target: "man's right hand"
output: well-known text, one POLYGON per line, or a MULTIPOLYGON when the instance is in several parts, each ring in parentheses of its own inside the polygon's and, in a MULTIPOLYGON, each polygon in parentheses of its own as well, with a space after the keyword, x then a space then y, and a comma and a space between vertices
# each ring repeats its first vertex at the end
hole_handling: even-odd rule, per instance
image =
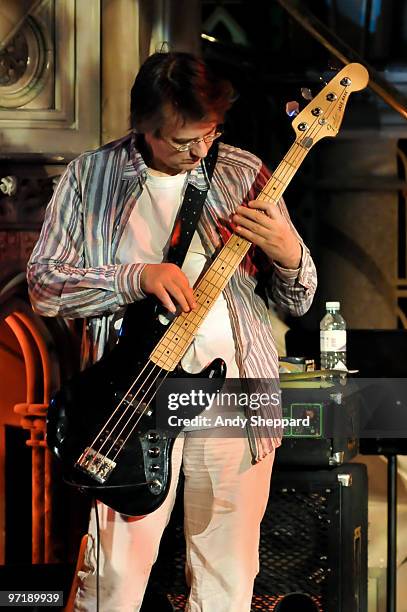
POLYGON ((185 313, 195 309, 197 305, 193 293, 193 291, 186 276, 179 267, 171 263, 162 263, 160 264, 146 264, 142 271, 140 280, 141 284, 141 289, 147 294, 153 294, 158 298, 166 309, 173 313, 176 313, 176 303, 185 313))

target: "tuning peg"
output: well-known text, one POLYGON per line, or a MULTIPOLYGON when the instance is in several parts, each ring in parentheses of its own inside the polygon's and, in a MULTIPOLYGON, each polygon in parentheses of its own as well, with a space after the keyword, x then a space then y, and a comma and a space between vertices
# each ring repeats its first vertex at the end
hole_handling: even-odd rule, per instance
POLYGON ((312 100, 313 99, 313 95, 310 89, 305 87, 302 87, 301 90, 301 94, 304 99, 308 101, 312 100))
POLYGON ((291 101, 286 103, 286 109, 285 107, 286 112, 289 117, 294 117, 298 115, 299 113, 299 103, 296 101, 291 101))

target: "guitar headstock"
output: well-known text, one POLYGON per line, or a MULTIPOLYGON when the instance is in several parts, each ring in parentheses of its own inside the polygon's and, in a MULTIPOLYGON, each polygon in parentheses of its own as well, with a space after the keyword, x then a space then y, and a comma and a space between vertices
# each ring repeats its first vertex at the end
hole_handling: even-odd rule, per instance
POLYGON ((362 65, 357 63, 351 63, 346 66, 338 73, 330 81, 293 120, 292 124, 296 134, 296 142, 307 149, 311 148, 316 142, 325 137, 333 137, 337 135, 343 118, 345 109, 350 93, 361 90, 367 86, 369 78, 368 70, 362 65))

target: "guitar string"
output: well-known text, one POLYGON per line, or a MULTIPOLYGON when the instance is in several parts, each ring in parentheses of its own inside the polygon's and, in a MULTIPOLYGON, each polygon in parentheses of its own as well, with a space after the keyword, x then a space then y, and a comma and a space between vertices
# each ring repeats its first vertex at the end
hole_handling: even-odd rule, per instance
MULTIPOLYGON (((142 386, 147 383, 150 377, 154 373, 154 369, 158 366, 149 360, 130 387, 129 391, 125 395, 119 405, 115 409, 108 422, 110 422, 120 406, 124 401, 128 404, 126 409, 120 416, 113 427, 108 438, 103 441, 92 461, 90 462, 90 466, 96 461, 103 448, 106 444, 111 435, 119 425, 120 422, 128 410, 135 408, 119 433, 114 441, 104 456, 107 457, 111 450, 115 447, 123 432, 129 424, 137 412, 139 407, 150 390, 154 383, 163 371, 167 373, 163 378, 163 382, 170 372, 161 367, 155 378, 141 399, 137 398, 138 390, 135 396, 129 401, 126 400, 130 392, 148 365, 153 365, 152 369, 147 376, 142 386), (134 401, 139 400, 137 406, 134 406, 134 401)), ((154 396, 153 396, 142 413, 127 436, 125 441, 119 449, 119 453, 123 447, 129 436, 149 407, 154 396)), ((182 324, 178 321, 179 330, 175 331, 174 335, 177 335, 182 342, 184 334, 185 336, 190 331, 179 326, 182 324)), ((200 292, 200 295, 205 298, 210 296, 203 290, 197 288, 196 293, 200 292)), ((203 317, 199 315, 195 312, 191 312, 190 315, 195 318, 199 318, 201 323, 203 317)), ((93 446, 101 434, 100 431, 92 443, 93 446)), ((207 284, 216 287, 213 283, 207 281, 207 284)), ((102 431, 106 428, 108 423, 105 424, 101 431, 102 431)), ((197 327, 194 322, 193 326, 197 327)), ((171 330, 169 329, 167 333, 171 330)), ((116 454, 115 459, 118 453, 116 454)))
MULTIPOLYGON (((128 390, 115 408, 113 412, 108 419, 104 424, 101 430, 97 433, 95 437, 89 446, 89 450, 81 455, 80 459, 85 458, 89 455, 97 441, 101 437, 111 421, 118 411, 123 403, 126 401, 126 397, 128 396, 140 377, 151 362, 147 362, 141 370, 136 378, 131 385, 128 390)), ((97 459, 97 455, 90 461, 89 466, 91 466, 97 459)), ((102 445, 96 453, 99 454, 104 444, 103 441, 102 445)), ((115 429, 116 425, 113 425, 112 431, 115 429)), ((122 417, 123 415, 126 413, 122 413, 122 417)))
POLYGON ((107 427, 110 421, 121 406, 122 404, 127 402, 128 403, 126 399, 130 394, 133 388, 142 374, 149 364, 149 362, 147 362, 139 373, 138 375, 131 385, 122 398, 114 411, 111 416, 105 424, 104 427, 105 428, 107 427))
MULTIPOLYGON (((127 399, 136 383, 149 365, 153 365, 153 368, 147 376, 144 382, 147 382, 149 378, 153 373, 157 365, 150 361, 148 361, 141 370, 138 375, 124 395, 121 400, 112 413, 107 422, 105 422, 102 428, 95 437, 91 444, 90 450, 91 450, 94 445, 104 432, 123 403, 127 403, 128 407, 120 416, 113 427, 112 432, 114 431, 120 421, 125 415, 127 410, 132 407, 132 402, 136 398, 129 402, 127 399)), ((181 328, 178 333, 181 340, 186 330, 181 328)), ((100 453, 108 438, 101 444, 97 453, 100 453)), ((90 466, 98 458, 97 454, 89 464, 90 466)), ((83 454, 83 457, 86 457, 90 451, 89 452, 83 454)), ((195 312, 190 314, 196 314, 195 312)))
MULTIPOLYGON (((113 462, 117 458, 118 454, 125 445, 128 439, 138 424, 158 392, 163 383, 167 377, 169 373, 167 370, 165 376, 161 380, 159 385, 150 399, 144 410, 132 427, 123 441, 121 447, 117 450, 116 454, 113 458, 113 462)), ((129 418, 119 435, 120 436, 124 430, 129 424, 135 413, 136 414, 140 405, 143 401, 145 396, 139 402, 132 414, 129 418)), ((149 392, 155 381, 158 377, 160 373, 159 373, 156 378, 150 386, 145 395, 149 392)), ((192 312, 191 313, 192 317, 198 313, 192 312)), ((211 282, 216 290, 218 287, 211 282)), ((202 316, 198 318, 202 320, 202 316)), ((113 448, 112 446, 108 453, 113 448)), ((220 276, 223 275, 219 272, 220 276)), ((161 367, 161 372, 163 369, 161 367)))
POLYGON ((97 433, 95 437, 90 444, 92 446, 94 445, 103 432, 107 427, 119 409, 122 404, 126 401, 126 397, 130 394, 134 386, 137 382, 140 377, 144 372, 144 371, 151 362, 147 362, 143 368, 141 369, 136 378, 130 386, 108 419, 104 424, 102 429, 97 433))
MULTIPOLYGON (((112 460, 115 461, 118 455, 127 442, 128 439, 140 421, 140 420, 145 413, 148 408, 151 404, 168 375, 170 371, 165 371, 166 373, 160 380, 159 384, 149 401, 149 402, 143 412, 136 421, 133 426, 128 433, 126 437, 123 441, 122 445, 117 451, 112 460)), ((131 416, 126 425, 130 422, 132 417, 131 416)), ((148 390, 150 390, 155 381, 154 381, 148 390)), ((136 412, 138 407, 137 406, 133 414, 136 412)), ((143 400, 139 401, 139 405, 140 405, 143 400)), ((155 380, 157 380, 159 373, 157 377, 155 380)))
MULTIPOLYGON (((135 408, 133 403, 137 397, 133 397, 128 403, 127 407, 120 417, 118 421, 113 427, 112 431, 117 428, 118 424, 129 409, 134 408, 130 416, 116 439, 108 450, 105 456, 107 456, 116 445, 119 440, 122 433, 132 420, 143 400, 159 376, 162 371, 166 372, 158 388, 160 387, 170 372, 160 368, 155 378, 135 408)), ((131 434, 149 408, 158 391, 157 389, 149 400, 145 407, 134 424, 124 441, 119 447, 113 460, 116 459, 131 434)), ((147 362, 124 396, 121 401, 112 414, 108 421, 104 426, 104 430, 108 424, 123 403, 146 368, 146 367, 153 362, 147 362)), ((304 159, 310 149, 303 148, 296 140, 293 145, 293 146, 297 145, 302 148, 299 150, 297 155, 290 156, 291 150, 288 153, 283 160, 285 165, 289 164, 288 159, 297 162, 298 157, 303 156, 304 159)), ((305 137, 313 137, 315 131, 321 130, 322 126, 319 122, 319 118, 316 117, 305 137)), ((272 176, 268 182, 260 193, 257 200, 262 193, 268 196, 272 199, 271 194, 268 190, 272 186, 273 178, 272 176), (270 183, 270 187, 267 188, 268 183, 270 183)), ((338 97, 334 104, 330 105, 330 108, 324 117, 328 117, 334 111, 334 107, 340 102, 341 96, 338 97)), ((154 364, 153 368, 146 378, 145 382, 147 382, 149 378, 152 374, 156 365, 154 364)), ((294 167, 292 171, 289 180, 293 177, 298 168, 294 167)), ((284 189, 277 198, 279 200, 287 185, 287 179, 285 184, 283 184, 284 189)), ((102 443, 102 445, 97 453, 99 455, 108 438, 102 443)), ((96 460, 97 455, 92 459, 91 464, 96 460)), ((93 445, 96 441, 100 434, 98 434, 94 440, 93 445)), ((283 170, 280 176, 285 179, 283 170)), ((345 86, 342 90, 346 90, 345 86)), ((279 179, 275 179, 279 182, 279 179)), ((277 189, 274 190, 276 193, 277 189)))
MULTIPOLYGON (((114 462, 119 453, 125 445, 129 437, 134 429, 138 424, 144 415, 165 379, 167 378, 169 371, 164 370, 163 368, 159 368, 158 372, 143 396, 138 402, 137 406, 132 406, 134 409, 132 413, 125 423, 115 440, 107 451, 105 456, 107 457, 113 450, 120 440, 123 432, 131 423, 131 421, 141 405, 142 405, 145 398, 159 378, 160 374, 164 371, 166 373, 161 380, 159 386, 145 405, 144 409, 125 438, 122 442, 121 445, 112 459, 114 462)), ((153 373, 154 368, 159 367, 154 364, 154 367, 149 376, 153 373)), ((135 400, 133 399, 126 410, 130 409, 130 405, 135 400)))
MULTIPOLYGON (((88 465, 89 468, 97 461, 103 448, 107 443, 112 434, 118 426, 120 422, 126 414, 127 411, 134 407, 133 403, 137 398, 138 389, 132 400, 128 401, 127 399, 136 383, 149 365, 153 366, 141 386, 148 382, 149 378, 154 373, 154 369, 158 366, 149 360, 144 366, 130 387, 114 410, 108 421, 104 424, 102 428, 95 437, 91 444, 89 451, 83 454, 83 458, 87 457, 95 445, 97 441, 105 431, 108 425, 116 414, 123 403, 127 403, 127 407, 121 414, 116 422, 113 426, 110 433, 104 440, 88 465)), ((122 432, 134 416, 139 406, 143 401, 145 396, 153 385, 151 385, 130 416, 128 420, 116 439, 111 446, 105 455, 106 457, 111 450, 117 443, 122 432)), ((175 331, 174 335, 178 335, 179 339, 182 340, 187 331, 181 327, 178 331, 175 331)), ((158 373, 152 384, 154 384, 155 381, 164 369, 161 367, 158 373)), ((196 316, 195 311, 190 314, 196 316)), ((145 411, 144 410, 140 417, 144 415, 145 411)), ((150 406, 147 404, 146 409, 150 406)), ((202 316, 198 318, 202 320, 202 316)), ((204 291, 201 293, 205 295, 204 291)), ((178 327, 180 324, 178 320, 178 327)), ((170 328, 167 333, 172 329, 170 328)))
MULTIPOLYGON (((130 401, 125 400, 148 365, 153 363, 149 360, 146 364, 130 387, 130 388, 112 414, 108 421, 97 435, 92 443, 92 447, 117 412, 120 406, 126 401, 127 407, 116 422, 111 431, 109 436, 104 440, 88 465, 89 468, 99 459, 103 448, 112 437, 112 433, 118 427, 120 422, 130 409, 134 408, 119 434, 115 433, 116 438, 103 456, 106 458, 118 442, 123 432, 130 423, 144 399, 157 379, 163 371, 167 372, 162 381, 168 376, 169 372, 161 368, 153 381, 141 399, 137 398, 138 390, 130 401), (133 406, 135 400, 139 400, 137 406, 133 406)), ((149 400, 139 418, 134 424, 131 430, 117 452, 113 460, 117 457, 118 454, 125 444, 129 436, 137 425, 148 409, 155 396, 155 393, 149 400)), ((207 293, 207 287, 203 290, 199 284, 195 292, 205 299, 208 298, 212 301, 213 296, 207 293)), ((179 330, 173 334, 178 336, 182 342, 184 335, 189 334, 189 330, 183 328, 178 320, 179 330)), ((149 377, 153 374, 154 370, 158 366, 154 364, 152 369, 147 376, 144 382, 141 386, 148 382, 149 377)), ((203 317, 194 312, 189 313, 190 317, 199 318, 201 323, 203 317)), ((206 284, 217 289, 217 285, 206 280, 206 284)), ((230 263, 226 260, 219 263, 230 263)), ((216 272, 222 277, 221 271, 216 272)), ((90 451, 84 455, 86 457, 90 451)), ((194 322, 193 326, 197 327, 194 322)), ((171 327, 167 332, 170 332, 171 327)), ((201 306, 205 306, 203 303, 201 306)))
MULTIPOLYGON (((112 432, 118 427, 120 422, 129 410, 134 407, 134 409, 125 423, 118 435, 116 431, 115 435, 117 436, 103 457, 108 457, 109 454, 114 448, 120 439, 124 430, 128 427, 143 401, 162 372, 166 372, 166 373, 161 382, 159 388, 170 372, 161 367, 155 377, 141 399, 138 398, 137 395, 144 385, 149 382, 149 378, 153 375, 154 369, 158 367, 157 365, 150 361, 146 363, 146 364, 118 406, 114 411, 109 420, 111 420, 121 404, 125 401, 128 396, 130 391, 134 386, 137 381, 148 365, 152 365, 153 366, 139 389, 130 401, 126 401, 127 407, 116 422, 111 431, 109 437, 104 440, 89 465, 90 466, 97 460, 103 448, 111 437, 112 432), (137 406, 133 406, 136 399, 138 402, 137 406)), ((148 401, 145 408, 140 415, 114 457, 113 461, 125 444, 129 436, 137 425, 148 409, 156 394, 156 392, 148 401)), ((182 341, 182 336, 186 334, 188 330, 182 328, 177 332, 175 332, 182 341)), ((101 433, 100 431, 92 444, 100 437, 101 433)), ((193 316, 197 319, 197 313, 191 312, 192 317, 193 316)), ((107 422, 101 430, 103 432, 107 425, 107 422)), ((202 316, 198 316, 199 319, 202 320, 202 316)))

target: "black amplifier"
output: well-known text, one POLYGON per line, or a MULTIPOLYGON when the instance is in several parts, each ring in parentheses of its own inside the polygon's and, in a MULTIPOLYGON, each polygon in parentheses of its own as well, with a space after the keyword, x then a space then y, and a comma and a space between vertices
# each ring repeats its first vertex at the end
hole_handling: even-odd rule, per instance
MULTIPOLYGON (((349 369, 357 369, 359 373, 357 378, 362 379, 380 380, 382 378, 391 378, 407 379, 407 363, 405 357, 407 353, 407 331, 403 329, 347 329, 347 365, 349 369)), ((319 356, 319 330, 289 329, 285 335, 287 354, 293 356, 306 356, 318 362, 319 356)), ((365 438, 362 433, 359 445, 361 454, 400 454, 407 455, 407 439, 404 433, 398 437, 389 435, 365 438)), ((390 397, 384 408, 392 409, 392 402, 390 397)), ((337 448, 337 442, 334 446, 337 448)))
POLYGON ((338 466, 356 456, 358 452, 357 423, 357 407, 353 401, 347 397, 340 384, 330 384, 318 379, 281 382, 282 398, 283 429, 284 433, 282 445, 276 452, 276 463, 283 466, 332 467, 338 466))

